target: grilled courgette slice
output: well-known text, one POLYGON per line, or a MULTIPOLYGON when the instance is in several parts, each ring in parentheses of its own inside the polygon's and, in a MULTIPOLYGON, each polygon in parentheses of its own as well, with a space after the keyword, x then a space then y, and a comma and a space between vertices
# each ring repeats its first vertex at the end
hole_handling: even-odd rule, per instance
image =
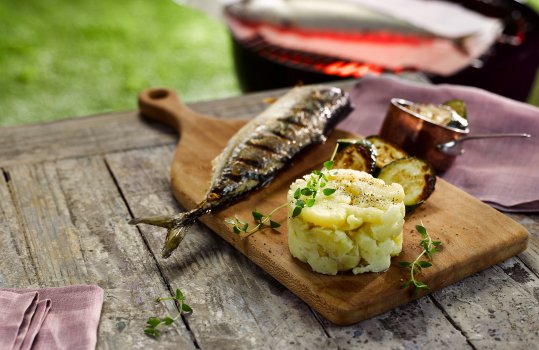
POLYGON ((465 102, 459 99, 452 99, 443 103, 443 105, 448 106, 451 110, 457 114, 455 116, 453 113, 451 121, 446 126, 464 130, 468 127, 467 112, 467 108, 465 102))
POLYGON ((465 102, 459 99, 452 99, 443 103, 443 105, 449 106, 451 108, 462 117, 462 118, 467 119, 467 108, 465 102))
POLYGON ((409 157, 407 153, 399 147, 383 139, 377 135, 372 135, 365 138, 374 146, 377 156, 376 161, 376 165, 378 169, 382 168, 393 161, 399 159, 409 157))
POLYGON ((333 156, 333 168, 338 169, 350 169, 367 172, 368 173, 373 174, 376 168, 376 160, 377 158, 375 149, 371 142, 363 139, 359 140, 355 139, 339 139, 333 156))
POLYGON ((406 213, 410 213, 426 201, 435 189, 436 177, 433 168, 426 162, 418 158, 411 157, 396 160, 383 167, 379 173, 378 178, 383 180, 387 184, 398 183, 403 187, 405 195, 404 202, 406 209, 406 213))

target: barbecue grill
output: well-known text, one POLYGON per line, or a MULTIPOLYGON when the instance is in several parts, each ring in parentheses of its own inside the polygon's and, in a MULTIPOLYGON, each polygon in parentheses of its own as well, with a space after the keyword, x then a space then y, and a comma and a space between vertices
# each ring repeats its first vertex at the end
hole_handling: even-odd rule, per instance
MULTIPOLYGON (((539 64, 539 15, 525 5, 511 0, 461 0, 455 2, 484 15, 497 18, 503 22, 504 30, 494 45, 483 55, 469 66, 449 76, 426 74, 427 78, 436 83, 452 83, 479 87, 518 100, 526 100, 533 83, 539 64)), ((236 73, 243 92, 249 92, 297 85, 356 78, 360 78, 366 74, 399 73, 416 71, 415 67, 402 67, 393 69, 367 62, 351 60, 281 47, 268 42, 261 36, 244 40, 236 37, 232 31, 233 50, 236 73)), ((228 7, 224 12, 228 19, 232 15, 228 7)))

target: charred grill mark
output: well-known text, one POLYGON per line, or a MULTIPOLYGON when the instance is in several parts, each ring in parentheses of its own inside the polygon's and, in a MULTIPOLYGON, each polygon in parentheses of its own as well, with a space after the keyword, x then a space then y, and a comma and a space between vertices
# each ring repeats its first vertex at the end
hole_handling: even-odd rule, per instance
POLYGON ((274 152, 255 146, 246 145, 237 155, 237 159, 253 167, 262 169, 268 166, 268 162, 275 162, 274 157, 274 152))
POLYGON ((306 128, 299 126, 295 124, 287 123, 283 121, 276 121, 269 126, 269 129, 273 134, 278 136, 289 141, 293 141, 297 140, 297 135, 306 128))
POLYGON ((273 129, 272 128, 271 133, 278 137, 288 141, 293 141, 294 139, 293 135, 291 135, 287 134, 286 130, 280 129, 273 129))
POLYGON ((326 100, 319 97, 315 98, 305 101, 301 108, 306 112, 313 114, 325 108, 327 104, 333 102, 331 101, 326 101, 326 100))
POLYGON ((242 162, 249 166, 257 168, 263 168, 263 167, 265 163, 263 160, 264 159, 258 159, 242 158, 238 158, 238 161, 242 162))
POLYGON ((280 155, 284 153, 285 145, 282 138, 276 135, 269 133, 264 133, 266 134, 261 134, 251 139, 246 142, 247 145, 252 147, 267 151, 276 155, 280 155))
POLYGON ((303 100, 297 102, 293 108, 265 124, 260 126, 240 144, 221 171, 220 175, 212 191, 220 196, 218 203, 234 201, 253 189, 262 187, 270 183, 278 171, 299 151, 309 144, 320 141, 327 126, 328 120, 342 112, 343 96, 332 92, 317 92, 303 100))
POLYGON ((238 180, 242 178, 251 178, 254 171, 255 173, 257 169, 246 163, 237 160, 233 162, 232 161, 230 168, 229 176, 234 178, 238 180))
POLYGON ((241 174, 244 178, 255 179, 261 179, 266 176, 277 168, 280 168, 283 164, 281 160, 268 159, 260 160, 264 163, 263 166, 253 166, 250 159, 249 163, 242 159, 238 159, 234 164, 231 169, 231 175, 236 176, 241 174))
POLYGON ((219 183, 216 184, 212 190, 213 191, 209 194, 213 193, 219 196, 220 199, 224 197, 229 196, 231 191, 232 193, 233 189, 235 189, 237 185, 237 181, 230 177, 225 174, 223 174, 220 179, 219 183))
POLYGON ((247 191, 254 187, 256 187, 259 182, 258 179, 252 177, 253 174, 239 174, 233 169, 228 169, 228 171, 222 174, 222 176, 214 191, 219 194, 223 197, 237 196, 239 194, 247 191), (246 186, 247 181, 253 186, 246 186))
POLYGON ((273 178, 276 171, 282 167, 283 163, 274 163, 263 169, 253 167, 241 161, 234 161, 230 166, 224 169, 219 181, 212 192, 220 194, 221 197, 233 197, 240 196, 244 193, 249 191, 254 188, 259 188, 270 182, 273 178))
MULTIPOLYGON (((163 251, 163 257, 168 257, 178 246, 191 224, 199 217, 215 210, 225 208, 251 192, 269 184, 290 159, 307 146, 312 143, 324 140, 324 133, 332 128, 334 124, 344 117, 345 107, 349 107, 348 95, 340 89, 320 86, 295 89, 278 101, 267 110, 246 125, 229 141, 221 154, 215 159, 210 187, 207 192, 205 199, 192 210, 180 216, 172 216, 166 220, 172 220, 173 226, 167 226, 168 232, 163 251)), ((135 219, 131 223, 155 223, 161 226, 161 220, 141 218, 135 219)))
POLYGON ((283 122, 289 123, 300 127, 308 127, 309 125, 309 121, 307 115, 308 114, 301 110, 284 118, 283 117, 283 122))

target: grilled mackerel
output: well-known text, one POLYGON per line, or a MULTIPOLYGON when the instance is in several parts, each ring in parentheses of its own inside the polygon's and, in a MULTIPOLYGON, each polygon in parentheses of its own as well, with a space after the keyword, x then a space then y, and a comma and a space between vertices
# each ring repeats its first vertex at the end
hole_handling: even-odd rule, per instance
POLYGON ((290 159, 311 144, 324 142, 328 133, 332 130, 336 123, 343 119, 351 110, 348 95, 340 89, 326 86, 307 86, 295 88, 279 99, 263 112, 240 129, 229 141, 222 153, 213 160, 213 173, 211 183, 203 201, 190 211, 170 216, 162 216, 132 219, 131 224, 143 223, 167 228, 168 232, 162 252, 163 257, 167 258, 176 249, 195 220, 204 214, 224 208, 235 202, 253 190, 266 186, 273 180, 278 171, 284 167, 290 159))

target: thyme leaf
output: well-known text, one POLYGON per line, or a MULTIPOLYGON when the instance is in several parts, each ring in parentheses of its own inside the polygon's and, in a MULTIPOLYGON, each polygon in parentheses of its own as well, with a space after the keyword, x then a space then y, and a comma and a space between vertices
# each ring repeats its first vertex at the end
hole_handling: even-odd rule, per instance
POLYGON ((159 302, 167 300, 175 300, 178 306, 178 315, 174 318, 167 316, 163 318, 155 317, 149 317, 146 323, 146 328, 144 329, 144 333, 152 337, 157 338, 161 335, 160 326, 170 326, 184 314, 193 312, 192 308, 184 302, 184 295, 180 289, 176 289, 175 297, 162 297, 156 298, 156 302, 159 302))
MULTIPOLYGON (((293 196, 294 200, 293 204, 292 217, 300 215, 304 207, 312 207, 316 201, 316 196, 321 188, 323 194, 328 196, 334 193, 336 189, 326 187, 328 179, 325 173, 320 170, 313 170, 308 179, 306 186, 295 190, 293 196)), ((246 237, 268 226, 273 230, 281 226, 278 222, 271 220, 272 215, 278 210, 288 205, 287 202, 272 210, 269 214, 265 215, 255 208, 252 212, 252 216, 256 224, 251 229, 249 223, 245 222, 238 218, 226 218, 225 223, 231 226, 234 233, 246 237)), ((323 167, 328 171, 333 167, 334 161, 330 160, 323 163, 323 167)))
POLYGON ((323 190, 324 195, 328 196, 332 194, 337 190, 332 188, 331 188, 327 188, 323 190))
POLYGON ((244 237, 248 236, 264 228, 269 226, 271 229, 275 229, 281 226, 278 222, 271 220, 272 215, 277 211, 288 204, 285 203, 272 210, 269 214, 265 215, 256 209, 254 209, 251 213, 256 224, 252 229, 249 229, 250 225, 248 223, 244 222, 238 218, 226 218, 224 223, 231 225, 234 233, 239 234, 243 234, 244 237))
POLYGON ((324 162, 323 166, 328 170, 332 170, 331 169, 333 166, 334 162, 333 160, 329 160, 329 161, 324 162))
POLYGON ((402 285, 402 288, 413 288, 413 296, 415 296, 421 291, 427 291, 430 289, 428 285, 416 279, 417 275, 421 274, 423 268, 428 268, 432 266, 432 254, 441 251, 437 248, 441 245, 441 241, 433 241, 426 228, 422 225, 416 225, 416 231, 420 234, 421 238, 419 244, 423 249, 420 255, 412 262, 400 261, 399 265, 404 268, 408 268, 410 271, 410 279, 402 285), (425 256, 428 260, 422 260, 425 256))
MULTIPOLYGON (((333 188, 325 188, 328 181, 326 174, 320 170, 313 170, 307 182, 306 187, 296 189, 294 195, 295 203, 293 203, 295 207, 292 213, 292 217, 295 217, 301 214, 302 209, 306 206, 311 207, 316 203, 316 196, 319 190, 323 188, 322 193, 327 196, 332 194, 337 190, 333 188)), ((330 160, 323 163, 324 168, 329 171, 333 167, 334 161, 330 160)))

